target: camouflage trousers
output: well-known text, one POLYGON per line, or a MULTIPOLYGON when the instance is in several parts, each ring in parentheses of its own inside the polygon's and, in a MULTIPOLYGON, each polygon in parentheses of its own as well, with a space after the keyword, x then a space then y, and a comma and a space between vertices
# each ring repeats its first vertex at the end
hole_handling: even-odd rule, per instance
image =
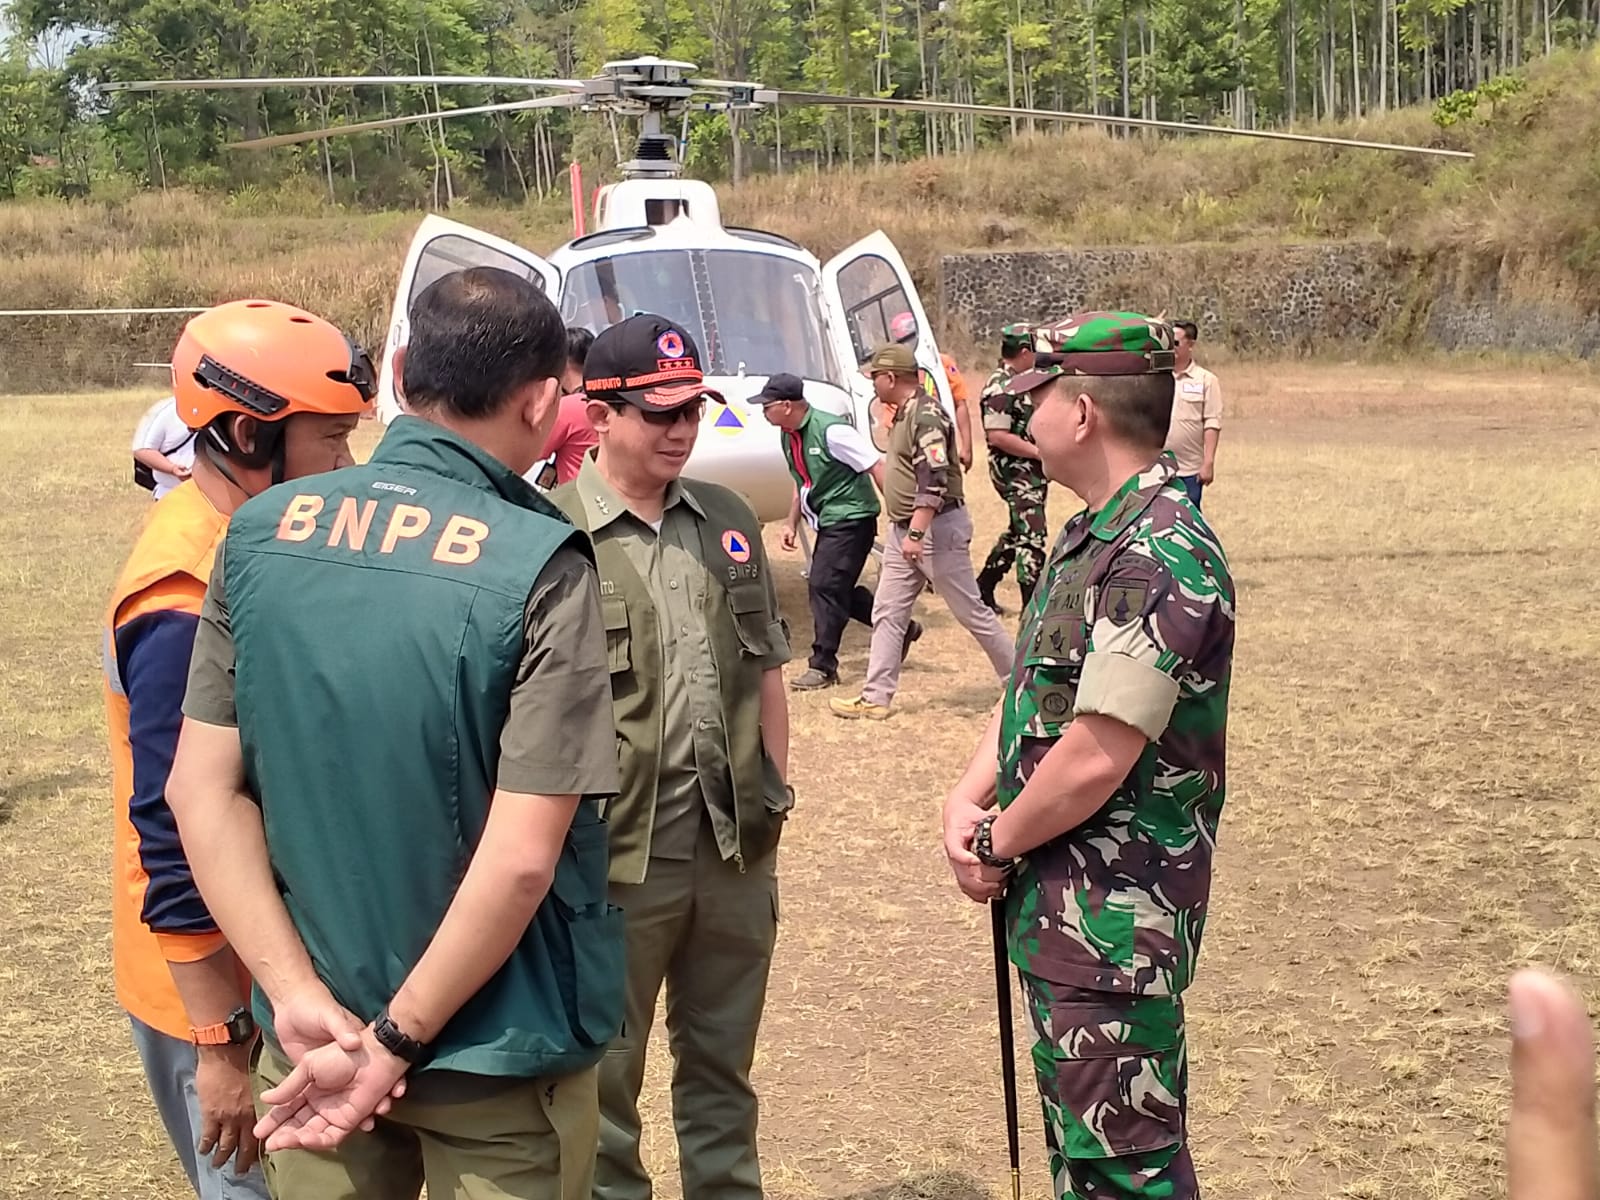
POLYGON ((992 587, 1001 580, 1014 563, 1024 603, 1031 594, 1044 567, 1048 535, 1046 509, 1047 483, 1035 473, 1025 473, 1003 468, 991 470, 991 480, 1008 509, 1008 524, 995 543, 987 558, 980 574, 992 587))
POLYGON ((1186 1138, 1187 1060, 1181 996, 1134 997, 1084 990, 1020 975, 1034 1034, 1033 1063, 1042 1103, 1046 1140, 1055 1191, 1060 1200, 1125 1200, 1129 1197, 1196 1200, 1199 1190, 1186 1138))

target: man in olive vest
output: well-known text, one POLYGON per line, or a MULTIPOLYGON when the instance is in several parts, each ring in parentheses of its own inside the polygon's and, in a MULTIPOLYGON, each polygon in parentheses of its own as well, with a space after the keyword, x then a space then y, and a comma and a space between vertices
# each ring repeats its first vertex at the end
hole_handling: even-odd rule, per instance
MULTIPOLYGON (((876 539, 879 502, 874 486, 881 490, 885 481, 882 456, 846 417, 816 411, 805 398, 803 380, 791 374, 776 374, 752 400, 762 406, 767 420, 782 432, 786 464, 796 489, 783 534, 783 548, 793 550, 802 516, 817 534, 807 578, 813 625, 813 648, 807 670, 789 682, 794 690, 813 690, 838 684, 838 650, 845 626, 852 619, 871 628, 873 594, 858 582, 876 539)), ((907 650, 922 634, 922 626, 913 619, 908 626, 903 647, 907 650)))
POLYGON ((788 710, 781 668, 789 657, 788 639, 754 512, 731 490, 680 476, 695 443, 705 399, 721 399, 703 384, 700 351, 688 332, 661 316, 641 313, 600 333, 586 360, 584 386, 600 444, 572 482, 551 496, 594 540, 621 773, 620 795, 606 813, 611 832, 611 899, 627 914, 627 1000, 622 1034, 601 1065, 601 1132, 594 1194, 601 1200, 649 1200, 653 1185, 640 1160, 637 1099, 644 1075, 646 1043, 663 983, 673 1070, 673 1105, 684 1200, 760 1200, 761 1178, 756 1149, 758 1105, 749 1080, 778 923, 776 849, 794 795, 787 786, 788 710))
POLYGON ((505 270, 477 268, 444 276, 421 293, 410 312, 412 336, 396 366, 407 404, 367 464, 273 487, 240 507, 217 556, 195 643, 170 801, 203 898, 256 981, 255 1016, 265 1036, 255 1067, 269 1182, 277 1200, 416 1197, 425 1181, 430 1196, 589 1200, 598 1120, 596 1064, 621 1025, 622 917, 606 903, 607 834, 597 804, 618 785, 598 587, 587 541, 521 477, 539 457, 556 411, 566 337, 557 311, 536 286, 505 270))

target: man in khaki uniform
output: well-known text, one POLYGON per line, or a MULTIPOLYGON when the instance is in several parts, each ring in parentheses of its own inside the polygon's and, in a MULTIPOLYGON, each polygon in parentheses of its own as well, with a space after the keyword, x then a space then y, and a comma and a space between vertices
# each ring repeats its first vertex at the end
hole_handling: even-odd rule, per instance
POLYGON ((884 505, 890 524, 874 602, 873 631, 866 684, 858 698, 830 701, 833 714, 844 719, 886 720, 897 688, 908 624, 918 596, 930 582, 959 622, 983 648, 997 676, 1004 681, 1010 667, 1013 641, 981 598, 969 555, 973 528, 965 503, 953 424, 936 399, 922 388, 913 351, 893 342, 878 349, 862 369, 872 379, 877 399, 889 417, 889 447, 885 467, 884 505))
POLYGON ((1194 346, 1198 332, 1194 322, 1174 322, 1175 348, 1174 392, 1171 423, 1165 448, 1175 456, 1178 466, 1178 479, 1196 507, 1200 506, 1203 487, 1213 482, 1215 459, 1222 424, 1223 408, 1222 392, 1216 375, 1194 361, 1194 346))
POLYGON ((749 1081, 777 930, 776 849, 794 795, 787 785, 788 709, 781 668, 791 656, 756 518, 746 503, 725 487, 679 478, 697 437, 705 397, 699 350, 688 332, 662 317, 643 313, 600 333, 585 363, 584 387, 599 447, 552 499, 594 538, 621 770, 620 794, 606 813, 611 837, 611 898, 626 914, 627 992, 623 1030, 600 1067, 601 1128, 595 1194, 601 1200, 649 1200, 653 1186, 640 1160, 637 1099, 644 1074, 646 1043, 663 983, 673 1071, 673 1105, 684 1200, 758 1200, 762 1193, 756 1146, 758 1103, 749 1081))

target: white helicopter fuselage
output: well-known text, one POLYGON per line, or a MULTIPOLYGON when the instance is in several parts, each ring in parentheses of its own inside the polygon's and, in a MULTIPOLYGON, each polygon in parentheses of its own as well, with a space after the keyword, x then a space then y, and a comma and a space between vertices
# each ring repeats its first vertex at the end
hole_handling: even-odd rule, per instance
POLYGON ((402 410, 392 371, 393 352, 407 339, 409 302, 434 279, 467 266, 493 265, 516 271, 539 284, 558 303, 564 322, 597 332, 637 312, 657 312, 688 328, 701 350, 708 383, 727 403, 708 405, 685 474, 729 487, 744 496, 762 522, 784 518, 793 493, 780 434, 752 401, 769 376, 783 371, 802 377, 810 403, 868 430, 871 387, 856 365, 887 339, 894 318, 908 312, 916 322, 915 336, 902 336, 916 351, 928 384, 950 409, 949 388, 925 313, 900 257, 887 237, 877 232, 825 264, 801 246, 773 234, 723 226, 714 189, 699 180, 635 178, 601 188, 595 198, 595 229, 541 258, 523 247, 433 214, 423 219, 402 271, 380 374, 379 412, 386 422, 402 410))

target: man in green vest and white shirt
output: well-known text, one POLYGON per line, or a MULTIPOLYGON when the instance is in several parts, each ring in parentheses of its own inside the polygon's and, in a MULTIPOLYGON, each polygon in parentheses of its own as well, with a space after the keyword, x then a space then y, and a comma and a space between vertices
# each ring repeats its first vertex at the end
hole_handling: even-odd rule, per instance
MULTIPOLYGON (((801 516, 817 532, 807 582, 813 622, 813 644, 808 669, 789 683, 795 690, 813 690, 838 684, 838 651, 844 630, 851 618, 871 628, 874 595, 858 581, 875 542, 880 506, 876 490, 884 485, 883 457, 846 417, 817 411, 805 398, 803 381, 793 374, 774 374, 752 401, 762 406, 767 421, 782 431, 785 460, 796 489, 783 535, 784 549, 794 549, 801 516)), ((905 650, 922 635, 922 626, 914 620, 907 625, 905 650)))
MULTIPOLYGON (((539 458, 557 411, 566 335, 557 310, 535 285, 503 269, 477 268, 446 275, 423 291, 410 310, 412 336, 396 367, 410 414, 396 418, 368 463, 271 487, 238 508, 217 557, 193 650, 181 737, 167 792, 196 881, 209 910, 256 982, 258 1136, 265 1138, 267 1179, 277 1200, 395 1200, 420 1194, 469 1200, 590 1200, 598 1117, 596 1064, 621 1025, 623 918, 606 902, 607 832, 598 804, 618 786, 598 582, 586 539, 521 477, 539 458)), ((279 398, 255 386, 243 398, 270 411, 279 398)))
POLYGON ((620 794, 606 812, 611 841, 611 898, 626 915, 627 996, 622 1034, 601 1064, 601 1125, 595 1192, 596 1200, 650 1200, 653 1185, 640 1159, 639 1094, 658 996, 665 984, 674 1117, 684 1200, 760 1200, 762 1189, 756 1146, 758 1107, 749 1079, 777 931, 776 850, 793 794, 787 786, 788 709, 781 668, 789 657, 788 638, 754 512, 728 488, 680 477, 697 437, 705 400, 721 398, 704 386, 700 352, 688 331, 661 316, 641 313, 600 333, 585 362, 584 389, 599 443, 574 479, 551 497, 594 541, 621 774, 620 794))

